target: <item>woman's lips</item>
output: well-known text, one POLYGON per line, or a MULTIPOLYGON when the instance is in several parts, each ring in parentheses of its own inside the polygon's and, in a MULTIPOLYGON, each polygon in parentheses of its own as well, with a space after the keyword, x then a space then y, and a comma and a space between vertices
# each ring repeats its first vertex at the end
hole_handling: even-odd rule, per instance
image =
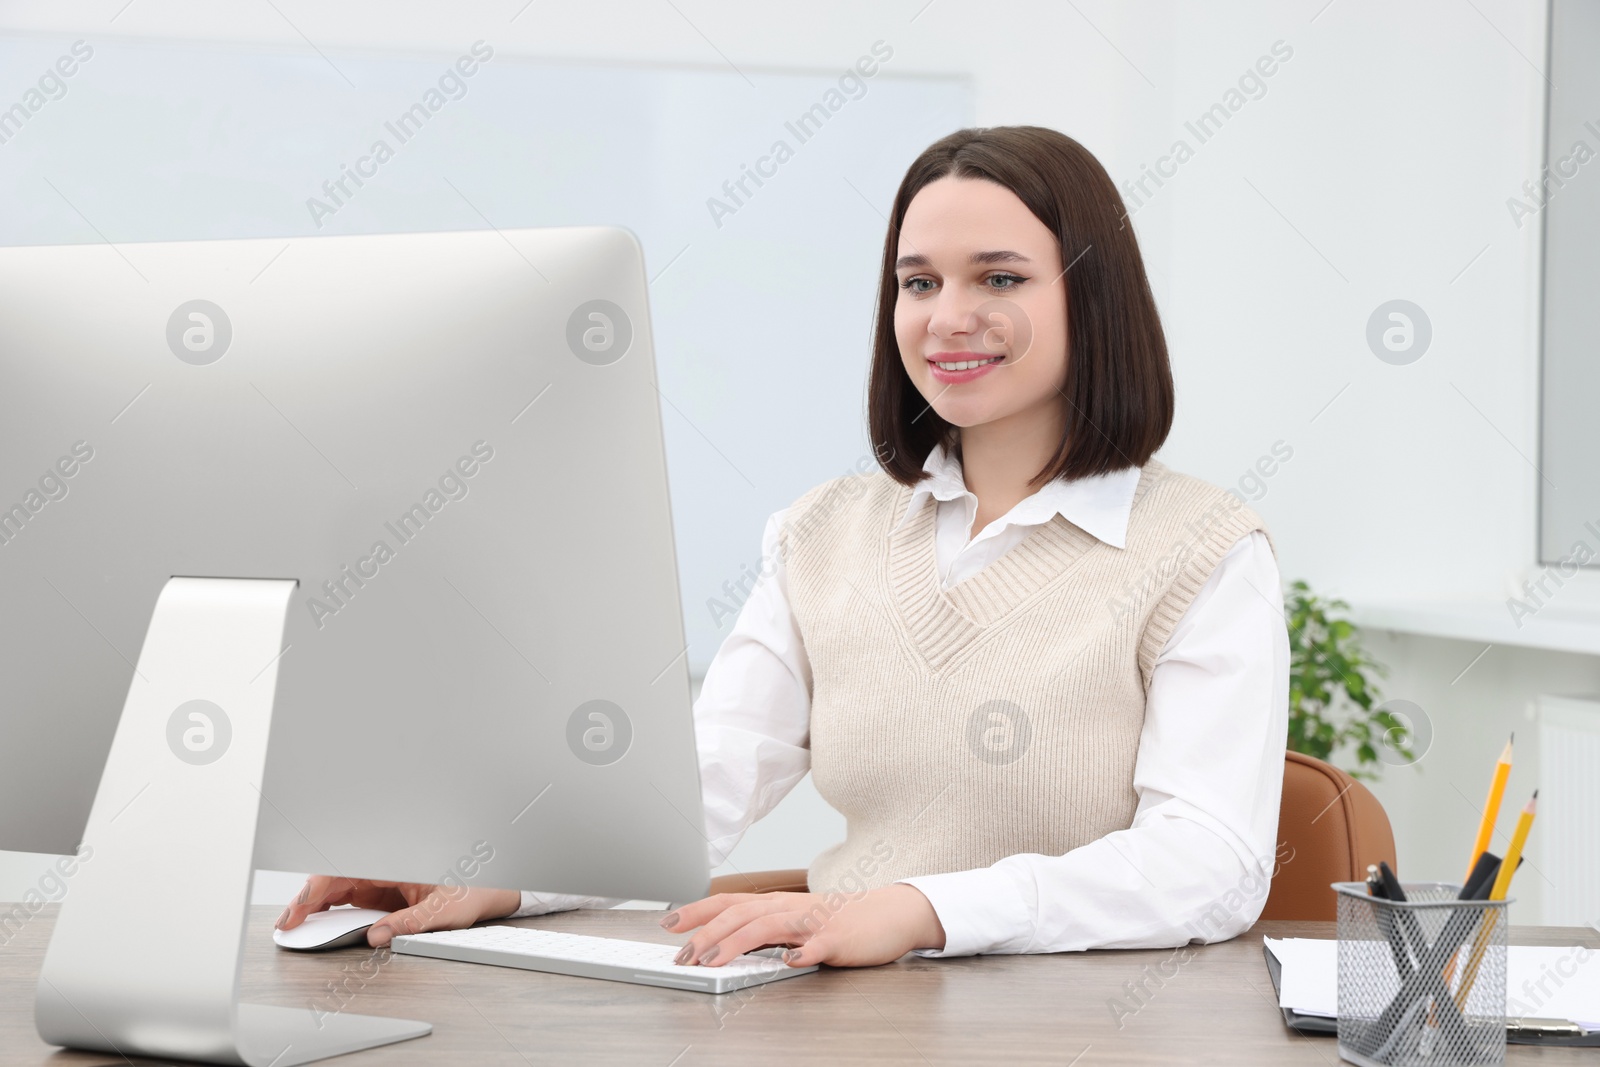
POLYGON ((938 381, 948 384, 959 384, 973 381, 989 373, 1003 362, 1003 355, 990 355, 968 352, 954 353, 940 353, 937 358, 929 357, 928 364, 933 377, 938 381), (969 369, 954 370, 941 367, 941 363, 947 365, 964 366, 969 369))

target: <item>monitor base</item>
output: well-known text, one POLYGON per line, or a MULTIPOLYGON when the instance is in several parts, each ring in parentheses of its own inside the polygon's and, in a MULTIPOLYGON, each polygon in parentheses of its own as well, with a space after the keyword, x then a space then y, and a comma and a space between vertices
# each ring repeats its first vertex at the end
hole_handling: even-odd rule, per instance
POLYGON ((79 850, 81 863, 59 910, 36 990, 35 1023, 41 1038, 51 1044, 112 1054, 252 1067, 285 1067, 428 1034, 429 1023, 237 1002, 252 879, 256 828, 264 796, 261 792, 285 622, 295 581, 173 577, 157 599, 79 850))
POLYGON ((323 1014, 301 1009, 242 1003, 238 1007, 235 1036, 243 1063, 260 1067, 293 1067, 334 1056, 424 1036, 432 1031, 431 1023, 343 1013, 323 1014))

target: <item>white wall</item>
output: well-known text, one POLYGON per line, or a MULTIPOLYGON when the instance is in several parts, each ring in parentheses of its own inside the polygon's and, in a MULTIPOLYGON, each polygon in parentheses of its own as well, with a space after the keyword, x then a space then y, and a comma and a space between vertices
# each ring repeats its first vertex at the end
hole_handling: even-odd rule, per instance
MULTIPOLYGON (((413 4, 277 5, 170 4, 141 0, 112 23, 114 32, 263 41, 293 46, 415 47, 476 39, 492 27, 505 49, 530 55, 832 69, 879 37, 893 41, 899 71, 971 74, 980 125, 1037 123, 1065 130, 1096 152, 1117 180, 1134 180, 1279 39, 1294 53, 1134 216, 1169 332, 1179 388, 1179 419, 1162 458, 1178 468, 1230 486, 1280 439, 1294 449, 1256 504, 1274 531, 1284 575, 1352 600, 1503 599, 1533 567, 1537 441, 1536 228, 1513 226, 1504 201, 1539 171, 1544 17, 1540 5, 1504 0, 1242 2, 1209 5, 920 1, 869 6, 827 0, 769 15, 732 3, 557 5, 507 3, 413 4), (1366 320, 1378 304, 1399 297, 1419 303, 1434 324, 1432 348, 1409 367, 1381 363, 1365 345, 1366 320)), ((1592 658, 1492 648, 1453 684, 1482 645, 1375 634, 1372 647, 1395 668, 1384 693, 1418 701, 1434 721, 1434 744, 1417 768, 1391 769, 1378 791, 1389 807, 1408 877, 1458 877, 1498 741, 1540 691, 1600 691, 1600 670, 1592 658)), ((733 857, 744 866, 803 865, 833 831, 811 800, 781 809, 733 857)), ((108 20, 124 0, 110 0, 87 16, 43 6, 0 2, 0 25, 56 31, 108 20)), ((1510 796, 1520 799, 1536 781, 1532 737, 1520 748, 1510 796)), ((772 432, 798 437, 807 413, 770 400, 772 432)), ((1600 583, 1587 576, 1562 591, 1569 603, 1600 603, 1600 583)), ((1517 921, 1537 919, 1537 880, 1523 877, 1517 921)), ((864 212, 860 224, 877 232, 882 221, 864 212)))
MULTIPOLYGON (((1179 379, 1181 420, 1165 452, 1177 465, 1223 483, 1281 439, 1295 450, 1256 505, 1273 527, 1284 575, 1354 602, 1502 601, 1536 568, 1538 227, 1515 225, 1505 203, 1541 166, 1544 16, 1539 4, 1422 2, 1317 4, 1310 5, 1230 4, 1183 10, 1175 32, 1184 45, 1175 71, 1179 118, 1196 114, 1227 88, 1229 77, 1280 37, 1295 49, 1261 99, 1250 101, 1160 194, 1171 195, 1165 312, 1179 379), (1377 305, 1397 297, 1420 304, 1433 323, 1433 344, 1419 361, 1401 367, 1379 361, 1365 343, 1366 322, 1377 305)), ((1390 768, 1376 791, 1389 810, 1407 877, 1452 879, 1462 875, 1492 765, 1508 731, 1521 727, 1502 829, 1538 782, 1536 724, 1526 714, 1539 693, 1600 691, 1600 667, 1594 658, 1423 637, 1374 634, 1371 648, 1395 669, 1382 693, 1415 701, 1432 720, 1433 745, 1416 767, 1390 768)), ((1516 922, 1537 921, 1542 874, 1517 881, 1516 922)), ((1561 590, 1564 605, 1593 604, 1597 579, 1590 573, 1561 590)), ((1528 851, 1528 870, 1539 874, 1538 842, 1528 851)))

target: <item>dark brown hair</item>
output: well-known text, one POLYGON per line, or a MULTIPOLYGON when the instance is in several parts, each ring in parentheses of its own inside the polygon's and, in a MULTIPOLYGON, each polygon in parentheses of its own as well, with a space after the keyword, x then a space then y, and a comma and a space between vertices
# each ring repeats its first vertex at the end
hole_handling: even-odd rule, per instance
POLYGON ((921 466, 936 442, 955 449, 959 431, 932 410, 910 380, 901 360, 893 316, 899 293, 896 271, 900 228, 911 200, 928 183, 947 176, 985 179, 1009 188, 1057 238, 1066 273, 1068 356, 1063 398, 1067 428, 1052 460, 1032 480, 1040 484, 1057 477, 1073 479, 1145 464, 1167 437, 1174 413, 1174 389, 1164 336, 1135 237, 1114 184, 1100 163, 1080 143, 1055 130, 1031 125, 962 129, 935 142, 912 163, 896 194, 883 251, 868 399, 870 433, 883 469, 898 482, 912 486, 924 476, 921 466))

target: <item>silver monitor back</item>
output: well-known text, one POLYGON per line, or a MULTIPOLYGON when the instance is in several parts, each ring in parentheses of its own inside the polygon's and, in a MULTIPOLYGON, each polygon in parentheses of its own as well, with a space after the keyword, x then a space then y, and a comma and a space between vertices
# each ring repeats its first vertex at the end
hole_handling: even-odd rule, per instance
POLYGON ((0 849, 67 854, 77 847, 157 596, 171 575, 298 580, 284 641, 256 849, 256 867, 421 882, 445 881, 467 861, 478 885, 674 900, 702 896, 709 880, 642 250, 631 232, 606 226, 534 230, 0 249, 0 836, 0 849))

